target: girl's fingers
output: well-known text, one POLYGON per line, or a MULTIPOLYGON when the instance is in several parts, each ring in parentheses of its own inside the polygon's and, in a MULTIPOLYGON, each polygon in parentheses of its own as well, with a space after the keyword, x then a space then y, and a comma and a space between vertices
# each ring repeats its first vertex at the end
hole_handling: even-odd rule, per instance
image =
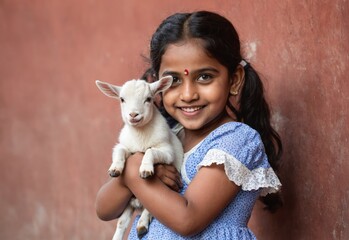
POLYGON ((176 191, 179 191, 182 186, 180 175, 174 166, 158 164, 158 165, 155 166, 155 175, 166 185, 172 189, 176 191))
POLYGON ((173 190, 178 192, 180 190, 180 186, 178 185, 177 181, 175 181, 172 179, 165 176, 164 175, 161 179, 162 182, 173 190))
POLYGON ((158 167, 166 171, 169 171, 176 174, 178 173, 177 169, 172 165, 162 164, 157 164, 156 167, 158 167))

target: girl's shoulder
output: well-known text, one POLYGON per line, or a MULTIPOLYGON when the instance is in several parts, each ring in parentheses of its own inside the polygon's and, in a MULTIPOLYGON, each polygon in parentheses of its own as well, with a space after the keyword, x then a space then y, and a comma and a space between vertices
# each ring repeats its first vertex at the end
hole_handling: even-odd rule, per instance
POLYGON ((259 134, 257 131, 246 124, 239 122, 229 122, 224 124, 217 128, 208 135, 207 138, 209 141, 213 141, 218 143, 227 141, 228 140, 235 145, 239 145, 240 147, 246 145, 251 142, 255 142, 257 144, 262 144, 261 139, 259 134))
POLYGON ((201 156, 204 156, 200 163, 196 166, 197 172, 201 167, 210 166, 214 163, 224 165, 225 172, 229 179, 245 190, 254 190, 263 189, 261 195, 277 191, 280 188, 281 184, 278 178, 268 162, 268 158, 265 152, 263 143, 258 132, 247 125, 243 123, 235 122, 229 122, 212 131, 197 151, 197 152, 201 152, 201 156))
POLYGON ((210 133, 200 146, 201 150, 206 155, 210 152, 217 156, 217 153, 222 154, 227 156, 231 156, 235 158, 250 168, 254 168, 256 165, 256 161, 268 162, 265 152, 265 148, 258 132, 247 125, 243 123, 237 122, 230 122, 222 125, 210 133))
POLYGON ((232 122, 228 122, 224 124, 223 124, 214 130, 214 131, 222 129, 223 130, 229 131, 242 132, 253 132, 258 134, 256 130, 253 129, 253 128, 246 124, 241 122, 231 121, 232 122))

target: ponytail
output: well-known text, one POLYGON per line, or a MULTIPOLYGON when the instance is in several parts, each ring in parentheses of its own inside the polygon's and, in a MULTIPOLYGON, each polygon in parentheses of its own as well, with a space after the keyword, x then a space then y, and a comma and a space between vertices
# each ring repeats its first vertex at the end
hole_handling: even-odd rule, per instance
MULTIPOLYGON (((270 124, 270 110, 264 96, 264 90, 262 82, 257 73, 250 64, 247 63, 244 67, 245 73, 245 82, 242 91, 240 101, 240 108, 238 112, 238 117, 245 123, 257 131, 261 136, 269 162, 273 169, 277 172, 279 165, 279 161, 282 151, 282 145, 280 137, 270 124)), ((273 194, 269 194, 264 197, 260 197, 260 200, 265 204, 267 209, 273 212, 278 208, 282 206, 282 201, 278 192, 273 194)))

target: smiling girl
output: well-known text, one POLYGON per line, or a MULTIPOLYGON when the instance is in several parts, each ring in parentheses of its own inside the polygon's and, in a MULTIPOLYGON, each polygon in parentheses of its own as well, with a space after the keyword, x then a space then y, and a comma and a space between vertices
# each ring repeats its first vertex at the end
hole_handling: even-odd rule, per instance
MULTIPOLYGON (((242 59, 239 38, 234 26, 225 18, 213 12, 200 11, 200 12, 174 14, 163 21, 152 37, 150 52, 153 70, 158 78, 171 75, 174 80, 171 88, 163 93, 163 106, 167 113, 179 123, 176 128, 181 138, 185 153, 181 174, 183 185, 180 192, 176 191, 179 187, 178 175, 171 166, 157 167, 158 171, 155 176, 149 179, 142 179, 137 175, 143 153, 136 153, 128 159, 123 175, 106 183, 98 193, 96 205, 98 216, 105 221, 116 218, 121 214, 133 194, 138 198, 154 217, 147 234, 141 239, 255 239, 254 233, 246 226, 257 198, 263 201, 268 209, 273 210, 282 203, 274 193, 280 189, 281 184, 275 172, 282 148, 279 136, 271 126, 269 108, 264 98, 262 82, 250 64, 242 59)), ((134 223, 128 239, 138 239, 134 223)))

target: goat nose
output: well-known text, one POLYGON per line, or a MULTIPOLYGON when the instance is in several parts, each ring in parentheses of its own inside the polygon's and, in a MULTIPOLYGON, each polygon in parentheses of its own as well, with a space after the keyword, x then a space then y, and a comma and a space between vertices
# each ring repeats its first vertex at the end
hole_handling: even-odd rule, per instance
POLYGON ((134 117, 138 116, 138 113, 134 112, 133 112, 129 114, 132 118, 136 118, 134 117))

